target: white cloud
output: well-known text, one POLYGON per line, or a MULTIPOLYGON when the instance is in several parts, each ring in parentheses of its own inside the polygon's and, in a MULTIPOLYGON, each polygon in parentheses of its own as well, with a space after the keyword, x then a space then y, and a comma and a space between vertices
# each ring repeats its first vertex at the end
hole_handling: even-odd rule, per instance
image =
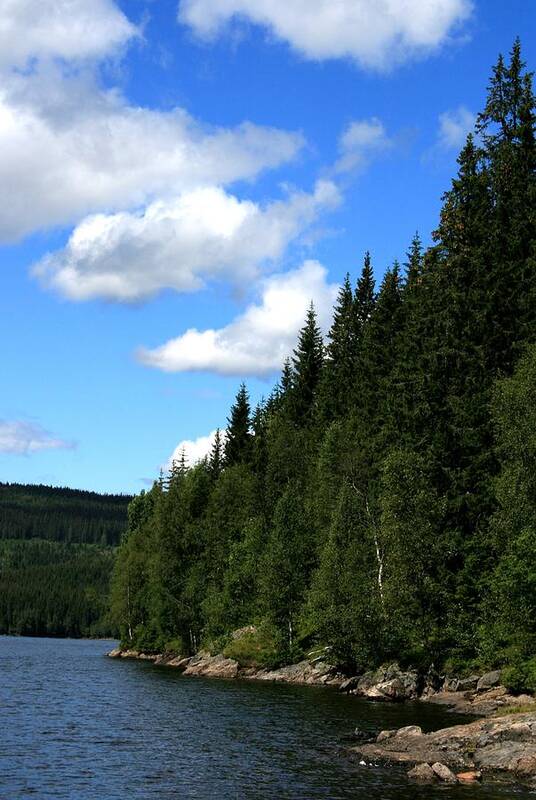
POLYGON ((27 455, 44 450, 73 448, 73 443, 65 441, 56 437, 35 423, 18 420, 0 420, 0 452, 10 454, 27 455))
POLYGON ((341 136, 339 142, 339 148, 340 156, 335 166, 336 172, 348 172, 364 168, 369 160, 375 155, 390 148, 392 144, 381 121, 377 117, 354 121, 349 124, 341 136))
POLYGON ((3 0, 0 4, 0 66, 24 67, 30 58, 61 58, 67 60, 102 57, 137 34, 137 30, 111 0, 3 0))
MULTIPOLYGON (((193 466, 204 458, 209 455, 214 443, 217 431, 213 430, 209 435, 199 437, 194 440, 182 440, 176 447, 163 468, 165 472, 169 472, 173 466, 173 462, 180 462, 184 453, 187 466, 193 466)), ((225 436, 224 430, 219 432, 223 443, 225 436)))
POLYGON ((295 346, 298 333, 303 324, 307 308, 312 299, 315 303, 320 323, 326 329, 330 323, 332 309, 338 290, 336 285, 327 283, 327 271, 318 261, 306 261, 301 268, 284 274, 274 275, 263 281, 260 302, 251 305, 231 323, 221 329, 200 331, 194 328, 154 349, 141 348, 137 355, 141 363, 168 372, 207 371, 222 375, 253 376, 267 376, 277 371, 295 346))
POLYGON ((100 91, 86 75, 64 80, 53 70, 28 76, 12 76, 0 90, 0 182, 10 203, 4 203, 0 212, 0 239, 9 240, 43 227, 74 222, 94 211, 109 211, 135 207, 159 197, 171 197, 200 186, 231 183, 241 179, 251 179, 264 169, 275 167, 293 158, 304 143, 300 135, 245 123, 233 129, 206 129, 180 109, 165 112, 131 106, 114 91, 100 91))
POLYGON ((138 213, 123 212, 112 215, 92 215, 77 226, 64 249, 47 256, 34 268, 34 272, 45 284, 54 288, 70 299, 81 300, 98 297, 119 301, 135 301, 144 299, 165 288, 186 292, 198 290, 206 279, 223 277, 235 281, 255 278, 263 262, 277 260, 292 240, 315 219, 320 210, 335 206, 341 200, 337 188, 330 181, 318 181, 313 194, 294 192, 285 200, 261 206, 248 200, 240 200, 217 187, 205 187, 186 192, 169 201, 156 201, 138 213))
POLYGON ((265 27, 307 58, 318 59, 349 57, 368 68, 385 69, 410 58, 430 52, 447 40, 456 25, 468 19, 473 7, 472 0, 181 0, 178 15, 179 21, 188 25, 201 37, 214 37, 230 20, 243 19, 265 27))
POLYGON ((437 145, 440 149, 447 150, 457 150, 463 147, 468 133, 473 130, 475 124, 476 116, 464 106, 460 106, 456 109, 442 113, 439 117, 439 125, 437 145))

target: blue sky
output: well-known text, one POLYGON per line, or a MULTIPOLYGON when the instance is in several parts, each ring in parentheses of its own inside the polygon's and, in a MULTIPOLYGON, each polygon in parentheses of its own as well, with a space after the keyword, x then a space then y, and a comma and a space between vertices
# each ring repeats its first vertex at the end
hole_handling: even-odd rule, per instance
POLYGON ((166 0, 21 0, 3 12, 5 25, 0 36, 0 174, 5 191, 0 230, 4 280, 1 304, 0 480, 41 482, 107 491, 140 491, 183 440, 191 441, 191 459, 202 453, 212 430, 222 427, 240 380, 247 381, 253 400, 268 394, 312 297, 325 329, 336 288, 347 270, 357 276, 365 249, 371 250, 377 278, 396 257, 402 260, 415 229, 428 242, 463 139, 483 101, 491 66, 520 34, 529 66, 536 65, 536 14, 531 0, 344 0, 336 6, 324 0, 166 0))

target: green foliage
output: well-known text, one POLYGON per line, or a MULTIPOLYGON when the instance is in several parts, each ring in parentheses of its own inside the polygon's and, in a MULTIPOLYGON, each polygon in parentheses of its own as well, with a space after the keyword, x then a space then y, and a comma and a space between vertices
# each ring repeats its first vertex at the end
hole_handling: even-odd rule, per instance
POLYGON ((491 532, 496 565, 491 576, 484 606, 485 622, 481 631, 482 646, 485 653, 505 661, 524 660, 533 655, 536 649, 536 406, 534 402, 536 383, 536 346, 530 346, 511 378, 500 380, 496 386, 492 406, 502 464, 502 469, 495 483, 498 507, 491 520, 491 532))
POLYGON ((108 602, 109 584, 114 558, 113 548, 94 545, 72 544, 35 539, 27 540, 0 540, 0 634, 83 637, 94 636, 109 636, 115 634, 116 629, 108 614, 108 602))
POLYGON ((296 644, 296 631, 300 608, 303 602, 311 571, 314 564, 315 550, 303 503, 303 497, 300 484, 290 482, 275 508, 273 521, 260 566, 259 581, 260 605, 264 616, 279 632, 289 654, 294 651, 296 644))
MULTIPOLYGON (((37 485, 0 484, 0 633, 59 636, 114 636, 117 629, 109 614, 109 586, 114 560, 114 548, 127 525, 127 507, 130 497, 121 495, 102 495, 91 492, 37 485)), ((133 514, 139 501, 136 497, 131 505, 133 514)))
MULTIPOLYGON (((514 664, 504 669, 502 673, 502 680, 505 686, 510 690, 517 693, 528 692, 536 692, 536 656, 531 659, 514 664)), ((533 707, 528 708, 531 712, 533 707)))
POLYGON ((132 497, 125 495, 105 495, 86 491, 40 485, 29 485, 0 483, 0 539, 29 539, 36 538, 56 541, 108 545, 117 545, 126 526, 126 517, 127 507, 132 497))
POLYGON ((331 523, 328 537, 320 555, 320 564, 313 577, 308 606, 305 612, 305 624, 310 630, 317 631, 320 640, 330 647, 337 660, 349 668, 365 669, 376 664, 381 657, 382 649, 381 625, 382 621, 381 592, 378 583, 378 565, 371 520, 362 496, 345 481, 341 489, 331 523))
POLYGON ((444 504, 431 483, 430 471, 424 458, 410 451, 397 450, 389 454, 384 463, 382 473, 379 523, 377 527, 377 539, 382 571, 382 608, 390 638, 390 645, 394 653, 409 655, 414 662, 422 662, 431 657, 434 662, 442 658, 442 635, 444 623, 444 610, 447 600, 442 565, 445 553, 445 544, 441 535, 444 504))
POLYGON ((408 250, 403 277, 397 262, 385 272, 377 293, 369 252, 354 290, 348 274, 339 292, 325 348, 312 304, 294 350, 272 394, 251 413, 247 389, 242 383, 230 413, 224 448, 220 437, 207 460, 196 466, 180 463, 147 494, 131 503, 128 528, 119 550, 113 584, 113 611, 125 641, 156 650, 177 639, 186 653, 205 645, 221 648, 244 664, 272 664, 324 646, 347 669, 364 669, 394 658, 426 668, 432 664, 463 672, 493 664, 512 666, 511 686, 530 688, 536 640, 536 352, 529 347, 536 341, 536 181, 535 112, 531 73, 526 72, 517 41, 508 64, 502 57, 494 68, 486 104, 458 159, 458 171, 445 195, 432 246, 425 249, 416 234, 408 250), (232 630, 252 625, 256 630, 233 639, 232 630))
POLYGON ((251 420, 249 398, 245 384, 241 384, 240 388, 238 392, 228 420, 227 433, 224 447, 225 459, 226 466, 231 466, 242 463, 248 460, 250 454, 251 434, 251 420))
POLYGON ((232 639, 223 650, 224 655, 237 661, 241 666, 274 669, 281 663, 281 654, 280 639, 278 632, 265 623, 260 627, 243 633, 238 637, 232 639))

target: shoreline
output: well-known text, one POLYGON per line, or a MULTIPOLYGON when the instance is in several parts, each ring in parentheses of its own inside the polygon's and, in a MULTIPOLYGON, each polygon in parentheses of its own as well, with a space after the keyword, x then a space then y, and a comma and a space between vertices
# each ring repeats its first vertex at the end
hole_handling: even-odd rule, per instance
POLYGON ((397 730, 382 731, 377 735, 358 734, 361 742, 348 748, 350 753, 376 763, 405 765, 409 766, 408 779, 420 783, 441 782, 445 784, 474 783, 481 780, 504 781, 536 789, 536 698, 528 695, 513 696, 500 683, 500 672, 496 671, 462 680, 429 675, 424 677, 412 670, 404 672, 395 663, 361 675, 348 678, 321 656, 295 664, 274 669, 240 666, 236 660, 202 651, 188 658, 174 653, 159 654, 116 648, 107 654, 109 658, 139 660, 178 670, 185 676, 277 682, 309 686, 326 686, 346 694, 378 702, 403 702, 416 701, 444 706, 448 711, 479 717, 472 722, 450 726, 425 734, 419 726, 409 725, 397 730))

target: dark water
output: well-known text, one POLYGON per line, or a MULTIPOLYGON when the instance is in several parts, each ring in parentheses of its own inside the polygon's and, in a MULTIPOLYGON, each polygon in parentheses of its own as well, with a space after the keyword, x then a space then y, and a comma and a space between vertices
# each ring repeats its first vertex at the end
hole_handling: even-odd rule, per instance
POLYGON ((488 800, 534 798, 530 793, 484 786, 475 788, 414 787, 407 782, 403 769, 364 765, 346 755, 344 738, 358 726, 369 729, 390 728, 416 722, 429 730, 454 721, 451 715, 429 705, 397 706, 373 704, 342 696, 331 690, 245 682, 184 678, 171 669, 157 668, 150 664, 106 659, 105 654, 113 645, 109 642, 0 637, 0 799, 38 798, 101 800, 152 798, 245 798, 253 800, 279 800, 286 798, 337 800, 448 800, 488 800))

